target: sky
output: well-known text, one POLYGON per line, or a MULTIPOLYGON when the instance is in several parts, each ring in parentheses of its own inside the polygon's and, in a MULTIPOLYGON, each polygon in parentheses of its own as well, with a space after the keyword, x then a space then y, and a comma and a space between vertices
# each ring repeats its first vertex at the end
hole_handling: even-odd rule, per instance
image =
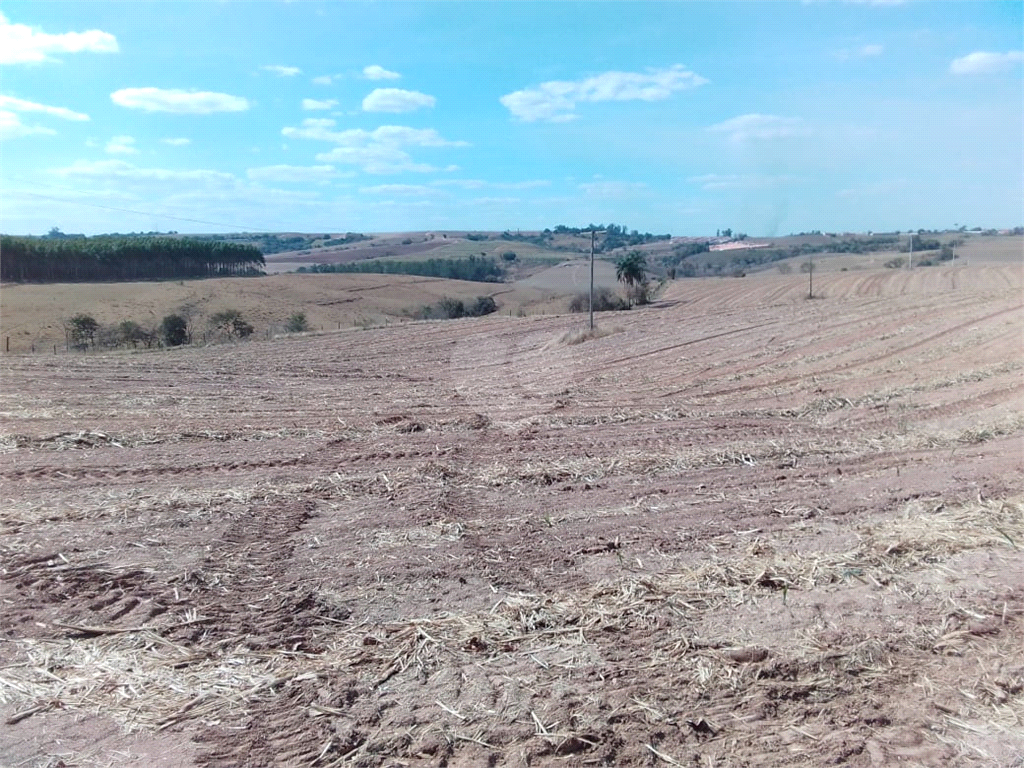
POLYGON ((0 231, 11 234, 134 232, 525 230, 615 222, 646 233, 701 236, 727 228, 759 237, 816 230, 829 232, 1019 226, 1024 220, 1024 3, 873 0, 736 3, 374 2, 21 2, 0 0, 0 231))

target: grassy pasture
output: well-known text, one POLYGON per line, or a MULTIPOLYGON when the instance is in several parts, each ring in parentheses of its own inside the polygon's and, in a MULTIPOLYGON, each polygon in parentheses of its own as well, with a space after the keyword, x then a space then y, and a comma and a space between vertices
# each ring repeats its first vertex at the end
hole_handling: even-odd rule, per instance
POLYGON ((294 312, 304 312, 312 329, 317 331, 364 325, 378 325, 406 320, 407 313, 446 297, 468 300, 484 295, 494 296, 502 312, 537 313, 549 293, 537 287, 449 280, 403 275, 343 274, 310 275, 286 274, 265 277, 166 282, 5 285, 0 310, 0 334, 10 337, 10 352, 51 351, 55 344, 61 352, 66 341, 62 323, 79 312, 91 315, 103 326, 131 319, 144 327, 156 327, 167 314, 180 312, 193 315, 194 337, 200 341, 209 317, 226 309, 238 309, 255 328, 255 336, 262 338, 280 331, 287 318, 294 312))

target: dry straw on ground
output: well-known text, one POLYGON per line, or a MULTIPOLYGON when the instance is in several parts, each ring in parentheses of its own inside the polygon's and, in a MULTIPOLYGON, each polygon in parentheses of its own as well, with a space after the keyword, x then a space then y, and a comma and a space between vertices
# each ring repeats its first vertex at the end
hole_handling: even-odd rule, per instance
MULTIPOLYGON (((733 647, 727 638, 703 638, 693 633, 701 615, 727 607, 764 605, 770 611, 813 591, 835 589, 856 582, 879 588, 928 592, 916 575, 941 570, 953 556, 981 548, 1011 552, 1024 544, 1024 514, 1020 499, 980 501, 960 506, 909 504, 898 517, 859 525, 856 545, 842 552, 796 551, 770 536, 750 536, 744 553, 708 557, 697 565, 660 573, 624 573, 583 592, 501 594, 488 611, 372 625, 332 622, 324 630, 328 645, 320 654, 284 650, 259 652, 247 648, 244 637, 188 647, 167 638, 187 623, 201 625, 205 618, 198 611, 137 627, 56 626, 65 639, 14 641, 26 661, 0 670, 0 701, 17 706, 10 723, 49 709, 63 708, 109 714, 130 729, 162 729, 179 724, 230 720, 275 693, 308 680, 330 680, 341 670, 355 671, 363 688, 380 690, 454 663, 512 670, 527 665, 549 682, 574 678, 580 669, 615 669, 605 638, 643 628, 663 628, 646 652, 648 664, 659 668, 666 686, 700 697, 730 697, 730 712, 704 707, 708 734, 744 728, 728 715, 786 684, 769 671, 785 664, 798 671, 800 695, 823 703, 848 690, 852 674, 862 681, 905 681, 911 663, 924 678, 934 660, 1020 625, 1021 617, 962 604, 949 595, 947 621, 933 625, 912 624, 878 638, 852 635, 829 647, 807 636, 780 648, 733 647)), ((982 721, 989 734, 1021 726, 1024 704, 1014 693, 1024 682, 994 673, 973 679, 957 706, 936 710, 934 726, 939 737, 955 741, 958 728, 982 721)), ((456 718, 458 728, 448 735, 486 745, 494 722, 482 708, 452 702, 437 705, 456 718)), ((547 727, 533 711, 538 737, 559 749, 588 749, 599 723, 547 727)), ((665 704, 634 702, 629 717, 681 725, 682 713, 658 709, 665 704)), ((310 717, 344 716, 344 712, 326 701, 310 703, 310 717)), ((461 535, 451 525, 437 535, 461 535)), ((807 750, 818 737, 808 733, 807 750)))

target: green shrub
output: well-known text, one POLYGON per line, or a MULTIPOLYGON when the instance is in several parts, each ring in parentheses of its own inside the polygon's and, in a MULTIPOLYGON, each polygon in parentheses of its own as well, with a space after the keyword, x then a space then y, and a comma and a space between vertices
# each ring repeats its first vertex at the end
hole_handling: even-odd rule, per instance
POLYGON ((446 297, 441 299, 436 304, 423 307, 414 314, 420 319, 455 319, 465 317, 475 317, 487 315, 496 312, 498 308, 494 299, 489 296, 479 296, 474 303, 468 306, 462 300, 446 297))
POLYGON ((465 306, 462 300, 445 297, 436 304, 440 317, 450 319, 456 319, 465 316, 466 312, 465 306))
POLYGON ((160 335, 165 345, 170 347, 179 346, 186 344, 190 341, 187 322, 185 318, 178 314, 172 314, 163 318, 160 329, 160 335))
POLYGON ((68 322, 66 329, 70 345, 77 349, 84 349, 89 345, 94 343, 95 337, 99 329, 99 324, 91 315, 80 313, 72 317, 68 322))
POLYGON ((285 326, 288 333, 298 333, 307 332, 309 329, 309 325, 305 313, 301 312, 297 312, 289 316, 285 326))
MULTIPOLYGON (((594 290, 594 311, 616 311, 629 309, 629 303, 607 288, 599 288, 594 290)), ((568 310, 573 313, 589 312, 590 306, 590 298, 589 293, 579 293, 571 298, 568 310)))
POLYGON ((245 338, 251 335, 254 331, 254 327, 242 318, 240 311, 235 309, 229 309, 217 313, 210 318, 210 324, 213 329, 228 337, 245 338))
POLYGON ((130 346, 135 349, 141 342, 148 348, 154 344, 157 338, 157 334, 150 330, 145 329, 133 320, 124 320, 117 327, 114 333, 114 344, 119 345, 130 346))
POLYGON ((482 316, 491 314, 497 311, 497 305, 494 299, 489 296, 479 296, 469 313, 473 316, 482 316))

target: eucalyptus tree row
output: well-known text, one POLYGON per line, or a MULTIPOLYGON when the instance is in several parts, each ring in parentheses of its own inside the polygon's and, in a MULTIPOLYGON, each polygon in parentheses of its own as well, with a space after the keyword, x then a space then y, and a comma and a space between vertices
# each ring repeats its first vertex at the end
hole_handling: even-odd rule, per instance
POLYGON ((17 282, 69 282, 149 280, 246 276, 260 275, 265 264, 263 254, 253 246, 185 238, 147 237, 128 238, 106 237, 59 239, 1 236, 0 241, 0 280, 17 282))

